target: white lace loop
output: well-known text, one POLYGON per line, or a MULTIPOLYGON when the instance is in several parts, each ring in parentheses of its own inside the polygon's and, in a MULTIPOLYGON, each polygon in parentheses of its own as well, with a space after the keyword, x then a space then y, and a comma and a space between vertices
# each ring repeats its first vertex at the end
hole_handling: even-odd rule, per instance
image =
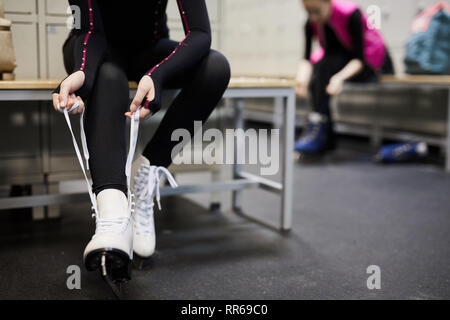
POLYGON ((140 119, 139 120, 140 108, 141 110, 140 106, 133 115, 131 120, 130 133, 130 141, 129 152, 127 158, 126 166, 125 168, 125 172, 127 179, 128 192, 130 197, 134 197, 131 193, 131 187, 130 189, 131 183, 131 169, 138 138, 139 127, 139 123, 140 119))
POLYGON ((84 157, 86 162, 86 170, 90 170, 89 167, 89 153, 87 145, 86 136, 84 126, 84 120, 85 110, 84 108, 80 117, 80 125, 81 139, 84 157))
POLYGON ((72 137, 72 141, 75 149, 76 154, 82 170, 88 189, 89 194, 92 205, 92 208, 94 212, 94 214, 98 219, 98 212, 95 195, 94 194, 86 172, 80 150, 74 134, 73 131, 70 120, 69 116, 69 112, 66 108, 63 111, 65 119, 72 137))
MULTIPOLYGON (((65 108, 62 110, 58 105, 58 109, 63 113, 70 132, 71 133, 73 145, 85 179, 92 205, 93 215, 96 219, 97 223, 101 225, 100 230, 105 230, 106 226, 110 226, 113 230, 116 223, 112 221, 117 221, 117 224, 127 222, 122 219, 130 219, 128 218, 120 218, 112 220, 104 219, 100 219, 96 202, 96 198, 94 194, 86 172, 89 168, 88 164, 89 158, 89 154, 86 141, 86 137, 84 127, 84 109, 80 118, 80 123, 81 139, 84 157, 86 164, 86 168, 85 168, 82 156, 72 128, 69 116, 69 113, 79 107, 78 101, 69 111, 65 108)), ((130 184, 131 166, 135 151, 138 137, 140 107, 132 116, 130 138, 130 143, 125 172, 127 180, 129 204, 131 212, 134 212, 135 203, 133 201, 134 196, 131 192, 130 184)))
POLYGON ((178 185, 175 180, 171 173, 164 167, 158 167, 155 169, 156 181, 156 198, 158 206, 158 209, 161 210, 160 197, 160 180, 162 175, 165 175, 170 184, 172 188, 178 187, 178 185))
POLYGON ((125 231, 128 224, 130 220, 130 217, 119 217, 121 218, 109 219, 104 219, 100 218, 96 220, 96 229, 94 237, 95 237, 95 235, 107 232, 116 233, 122 233, 125 231))
POLYGON ((172 187, 177 187, 178 185, 169 171, 163 167, 150 166, 145 164, 142 164, 138 171, 137 175, 134 177, 135 181, 135 191, 138 198, 135 216, 135 230, 137 234, 143 233, 146 234, 150 234, 154 232, 153 218, 152 218, 154 205, 154 196, 156 196, 158 207, 161 211, 160 198, 160 182, 163 175, 165 175, 172 187))

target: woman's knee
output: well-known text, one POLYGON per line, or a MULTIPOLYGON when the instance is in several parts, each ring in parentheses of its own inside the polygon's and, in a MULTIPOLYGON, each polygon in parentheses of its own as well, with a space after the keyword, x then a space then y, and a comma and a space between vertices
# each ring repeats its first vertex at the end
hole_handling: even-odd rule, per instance
POLYGON ((88 101, 87 117, 92 119, 98 117, 95 115, 100 115, 104 119, 114 119, 117 117, 123 117, 123 113, 127 110, 129 99, 129 89, 127 76, 121 68, 115 64, 110 62, 104 62, 99 68, 91 95, 88 101), (94 105, 96 108, 89 108, 89 105, 94 105))
POLYGON ((97 82, 105 83, 113 88, 119 86, 123 86, 124 83, 128 83, 127 76, 125 72, 121 67, 114 63, 110 62, 105 62, 100 66, 97 77, 97 82))
POLYGON ((219 52, 214 50, 210 50, 209 54, 204 58, 204 70, 203 79, 211 85, 227 88, 229 82, 231 74, 229 62, 225 56, 219 52))

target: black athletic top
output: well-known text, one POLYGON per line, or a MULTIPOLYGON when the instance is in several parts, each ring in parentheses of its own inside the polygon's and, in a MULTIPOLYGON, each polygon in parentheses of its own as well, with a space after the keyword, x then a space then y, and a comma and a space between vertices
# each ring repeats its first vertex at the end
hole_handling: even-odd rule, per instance
MULTIPOLYGON (((77 22, 77 7, 72 7, 75 20, 75 27, 80 22, 80 28, 72 30, 72 35, 77 37, 74 53, 75 65, 73 72, 80 70, 85 73, 85 81, 83 87, 75 93, 84 100, 88 97, 95 81, 96 75, 108 47, 114 48, 126 52, 150 47, 160 39, 169 37, 166 12, 167 0, 132 0, 122 1, 100 0, 69 0, 70 6, 79 6, 80 18, 77 22)), ((211 43, 211 30, 205 0, 172 0, 177 2, 186 37, 179 44, 177 48, 159 63, 153 66, 149 66, 147 74, 151 76, 156 88, 162 88, 165 82, 178 74, 181 74, 200 61, 209 52, 211 43)), ((54 92, 60 92, 58 87, 54 92)))
MULTIPOLYGON (((360 10, 357 10, 351 14, 347 27, 352 38, 353 49, 351 52, 343 46, 337 37, 333 29, 327 24, 324 25, 325 44, 325 54, 332 54, 343 53, 349 55, 353 58, 359 59, 364 62, 364 46, 363 41, 364 37, 363 33, 362 18, 360 10)), ((305 27, 305 31, 306 45, 304 58, 309 61, 312 48, 313 30, 309 21, 307 21, 305 27)))

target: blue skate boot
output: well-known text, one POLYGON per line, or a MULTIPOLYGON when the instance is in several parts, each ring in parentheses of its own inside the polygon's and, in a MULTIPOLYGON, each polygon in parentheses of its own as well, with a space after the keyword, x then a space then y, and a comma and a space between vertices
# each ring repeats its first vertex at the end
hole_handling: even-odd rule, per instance
POLYGON ((424 157, 428 155, 428 147, 426 143, 422 142, 410 142, 404 143, 394 144, 383 146, 375 157, 375 161, 379 162, 388 163, 394 163, 399 162, 412 161, 417 160, 424 157))
POLYGON ((303 136, 295 143, 295 150, 298 155, 317 155, 334 148, 335 145, 331 125, 326 117, 318 113, 311 113, 309 117, 309 122, 307 130, 303 136))

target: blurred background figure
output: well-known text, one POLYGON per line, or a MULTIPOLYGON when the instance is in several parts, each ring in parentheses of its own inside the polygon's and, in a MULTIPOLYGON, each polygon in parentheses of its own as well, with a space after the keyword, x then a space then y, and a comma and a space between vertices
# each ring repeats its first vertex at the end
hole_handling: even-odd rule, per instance
POLYGON ((333 0, 301 0, 308 15, 304 29, 306 41, 304 57, 299 64, 297 78, 299 84, 296 89, 298 97, 306 98, 310 92, 312 99, 313 111, 309 116, 309 123, 305 133, 295 144, 295 150, 303 156, 316 155, 335 148, 335 139, 333 131, 333 124, 330 109, 330 96, 339 94, 342 90, 345 81, 351 81, 364 83, 377 81, 379 74, 393 74, 394 71, 390 56, 384 41, 379 31, 370 25, 366 16, 355 3, 333 0), (318 40, 320 46, 319 50, 312 52, 313 40, 318 40))

